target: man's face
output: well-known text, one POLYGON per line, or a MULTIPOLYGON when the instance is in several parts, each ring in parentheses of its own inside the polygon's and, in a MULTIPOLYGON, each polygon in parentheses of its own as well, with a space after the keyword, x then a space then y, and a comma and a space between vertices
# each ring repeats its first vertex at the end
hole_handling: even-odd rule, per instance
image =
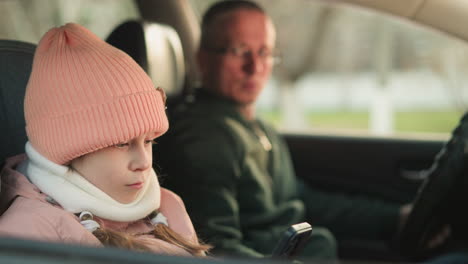
POLYGON ((203 78, 205 88, 215 92, 224 97, 229 98, 241 105, 248 105, 254 103, 265 85, 270 75, 273 63, 272 55, 275 41, 275 33, 273 25, 270 19, 260 12, 246 9, 238 9, 221 15, 217 17, 213 24, 207 47, 201 48, 198 57, 200 68, 203 78))

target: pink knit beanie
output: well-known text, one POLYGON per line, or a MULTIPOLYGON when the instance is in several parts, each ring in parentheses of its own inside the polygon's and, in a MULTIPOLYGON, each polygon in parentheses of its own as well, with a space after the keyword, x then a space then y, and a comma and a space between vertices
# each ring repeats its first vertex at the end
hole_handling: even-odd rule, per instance
POLYGON ((24 105, 27 135, 30 142, 38 152, 57 164, 65 164, 82 155, 129 140, 147 133, 154 132, 157 137, 168 130, 168 122, 165 112, 164 94, 162 90, 156 89, 147 74, 126 54, 103 41, 87 29, 79 25, 71 23, 58 28, 54 28, 47 32, 40 41, 36 50, 31 74, 26 91, 24 105))

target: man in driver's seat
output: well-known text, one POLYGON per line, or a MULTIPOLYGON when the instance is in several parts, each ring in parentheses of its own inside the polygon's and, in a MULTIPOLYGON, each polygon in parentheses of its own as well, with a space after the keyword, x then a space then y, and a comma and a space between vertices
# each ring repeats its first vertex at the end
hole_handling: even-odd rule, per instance
POLYGON ((169 175, 162 181, 182 197, 202 238, 215 246, 213 253, 260 257, 270 254, 284 231, 292 224, 307 221, 313 225, 313 237, 303 252, 302 256, 329 259, 336 258, 336 242, 331 232, 345 236, 372 239, 390 239, 396 231, 400 220, 401 206, 361 197, 351 197, 340 194, 325 192, 306 185, 296 178, 286 144, 274 129, 255 117, 255 103, 269 78, 273 64, 275 30, 271 20, 258 5, 245 1, 221 1, 210 8, 203 17, 201 43, 197 54, 197 58, 202 76, 202 87, 196 90, 194 99, 176 107, 170 117, 170 130, 155 150, 168 148, 164 157, 156 157, 161 164, 162 172, 169 175))

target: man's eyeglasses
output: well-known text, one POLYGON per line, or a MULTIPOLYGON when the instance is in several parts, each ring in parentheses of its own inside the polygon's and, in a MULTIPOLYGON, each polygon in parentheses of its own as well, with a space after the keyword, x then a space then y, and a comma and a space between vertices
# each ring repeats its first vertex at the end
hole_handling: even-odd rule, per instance
POLYGON ((244 46, 238 46, 236 47, 217 48, 209 47, 205 47, 204 49, 210 52, 225 55, 229 55, 237 58, 246 59, 256 56, 265 61, 272 60, 274 64, 278 64, 280 61, 280 57, 278 52, 270 50, 266 48, 261 49, 256 52, 244 46))

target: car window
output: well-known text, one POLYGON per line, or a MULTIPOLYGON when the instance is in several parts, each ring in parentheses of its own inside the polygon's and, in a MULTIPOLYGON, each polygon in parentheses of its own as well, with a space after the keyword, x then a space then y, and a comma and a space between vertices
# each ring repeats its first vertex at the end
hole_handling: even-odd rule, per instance
POLYGON ((83 0, 79 1, 73 0, 43 0, 39 1, 21 0, 9 0, 7 1, 0 1, 0 24, 5 26, 0 27, 0 39, 12 39, 35 43, 37 43, 42 35, 49 29, 54 26, 59 26, 69 22, 73 22, 81 24, 91 30, 101 38, 106 38, 109 33, 119 24, 128 19, 139 17, 138 10, 133 0, 83 0))
MULTIPOLYGON (((467 105, 468 87, 464 87, 468 58, 468 47, 462 41, 384 14, 347 5, 308 0, 279 1, 257 0, 273 18, 278 32, 277 44, 281 57, 281 62, 275 66, 273 76, 260 98, 257 109, 261 117, 270 121, 281 131, 292 133, 370 135, 391 137, 448 138, 452 129, 456 126, 467 105)), ((203 1, 191 0, 198 14, 202 14, 213 1, 203 1)))

